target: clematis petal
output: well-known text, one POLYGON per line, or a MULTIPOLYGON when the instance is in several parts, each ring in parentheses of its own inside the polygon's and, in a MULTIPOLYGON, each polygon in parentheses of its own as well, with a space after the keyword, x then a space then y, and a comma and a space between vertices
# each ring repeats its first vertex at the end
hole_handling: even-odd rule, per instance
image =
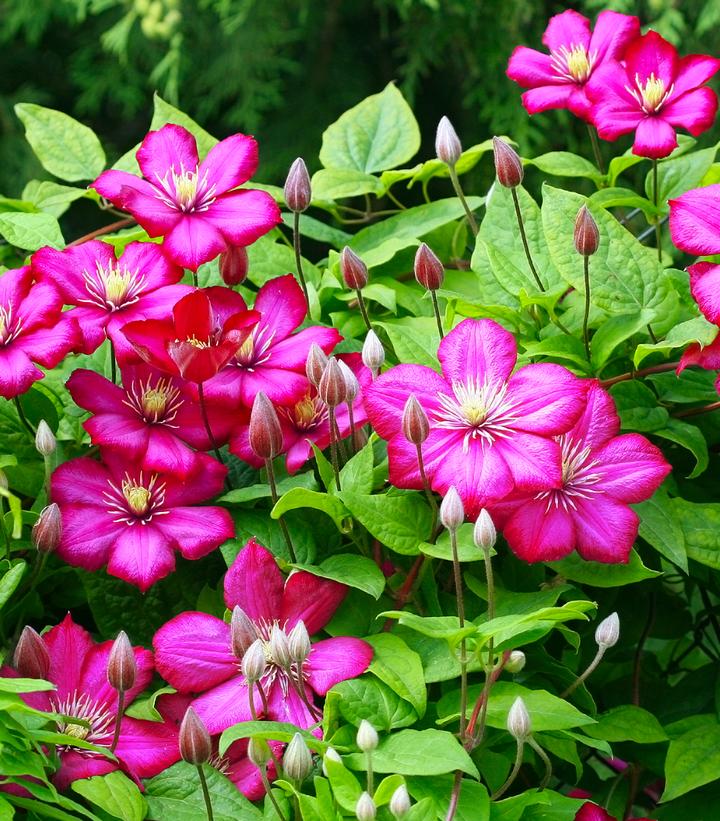
POLYGON ((720 265, 707 262, 700 262, 689 266, 690 284, 692 294, 704 316, 711 322, 718 324, 720 320, 720 265))
POLYGON ((499 386, 506 381, 515 365, 517 357, 517 348, 514 336, 493 320, 485 319, 466 319, 454 328, 440 343, 438 355, 445 378, 451 383, 458 382, 465 384, 469 378, 480 384, 499 386))
POLYGON ((328 623, 348 592, 347 586, 334 581, 316 576, 304 571, 291 573, 285 584, 279 618, 281 622, 287 620, 287 628, 291 629, 299 620, 303 620, 310 636, 316 633, 328 623))
POLYGON ((196 340, 207 342, 215 330, 215 325, 211 302, 205 290, 199 289, 190 293, 177 302, 173 309, 173 316, 174 330, 178 340, 196 340))
POLYGON ((235 535, 234 523, 228 511, 219 507, 206 506, 200 509, 193 507, 175 507, 169 511, 167 515, 158 520, 157 526, 167 538, 175 543, 183 556, 188 559, 197 559, 201 558, 235 535))
POLYGON ((196 141, 193 135, 185 128, 176 124, 168 123, 157 130, 148 132, 136 154, 138 164, 145 178, 154 183, 158 182, 164 178, 172 171, 179 175, 184 172, 196 170, 199 161, 196 141))
POLYGON ((567 83, 562 85, 545 85, 536 87, 524 92, 521 96, 523 105, 529 114, 533 115, 547 110, 567 108, 574 90, 571 84, 567 83))
POLYGON ((619 13, 609 10, 604 10, 598 15, 589 44, 588 51, 595 54, 596 63, 600 63, 608 59, 621 60, 629 44, 640 36, 640 22, 638 17, 619 13))
POLYGON ((178 730, 169 724, 146 720, 140 720, 125 716, 121 722, 120 734, 115 753, 127 770, 137 779, 153 777, 180 759, 178 730))
MULTIPOLYGON (((570 554, 575 547, 575 530, 573 520, 573 513, 560 502, 556 504, 552 493, 546 498, 528 500, 517 507, 503 527, 503 533, 512 551, 521 559, 529 562, 558 560, 570 554)), ((562 491, 557 491, 560 500, 562 491)))
POLYGON ((169 205, 161 196, 164 192, 153 184, 134 175, 125 172, 109 170, 105 172, 93 183, 93 187, 103 196, 117 206, 130 213, 151 237, 158 237, 170 232, 182 217, 182 213, 169 205))
POLYGON ((686 368, 692 365, 696 365, 707 370, 720 370, 720 336, 716 336, 716 338, 709 344, 703 347, 696 343, 688 346, 681 358, 676 372, 679 374, 686 368))
POLYGON ((674 46, 655 31, 651 30, 639 37, 630 44, 625 53, 625 59, 628 77, 633 78, 637 76, 643 85, 651 75, 662 81, 668 90, 677 78, 679 64, 678 53, 674 46))
POLYGON ((81 674, 85 657, 93 646, 93 641, 88 631, 74 622, 69 612, 62 622, 43 635, 43 639, 47 648, 50 659, 50 666, 48 677, 57 687, 54 696, 59 702, 72 695, 78 688, 81 682, 81 674))
POLYGON ((31 361, 28 356, 19 346, 11 344, 0 348, 0 395, 6 399, 12 399, 16 396, 26 392, 35 381, 44 378, 44 374, 31 361))
POLYGON ((586 406, 578 420, 568 434, 574 441, 582 443, 583 447, 589 447, 593 450, 604 444, 613 437, 618 435, 620 430, 620 420, 612 397, 600 387, 598 381, 592 381, 586 395, 586 406))
POLYGON ((575 423, 585 407, 588 384, 579 379, 564 367, 549 363, 539 363, 525 366, 517 371, 509 380, 506 397, 507 404, 512 407, 512 413, 518 417, 513 425, 518 429, 543 435, 555 435, 565 432, 575 423))
POLYGON ((674 91, 675 95, 681 95, 704 84, 720 70, 720 60, 709 55, 691 54, 680 59, 678 65, 674 91))
MULTIPOLYGON (((288 688, 286 692, 277 678, 272 685, 268 694, 268 716, 271 720, 290 723, 302 729, 307 729, 320 720, 311 713, 294 688, 288 688)), ((312 704, 314 699, 312 691, 306 684, 305 692, 308 702, 312 704)))
POLYGON ((220 230, 207 219, 205 212, 183 214, 172 229, 165 236, 163 247, 170 259, 177 264, 196 272, 200 265, 212 260, 225 250, 227 243, 220 230))
POLYGON ((637 126, 632 152, 636 155, 653 159, 658 159, 668 156, 677 146, 677 140, 675 132, 670 123, 658 116, 647 116, 637 126))
POLYGON ((284 583, 283 577, 272 554, 254 539, 250 539, 239 553, 226 573, 224 582, 225 602, 229 610, 238 604, 252 620, 271 622, 279 617, 282 606, 284 583))
POLYGON ((86 369, 76 369, 65 384, 75 403, 81 407, 93 413, 109 413, 130 415, 131 411, 123 403, 125 396, 123 389, 94 371, 86 369))
POLYGON ((131 271, 139 271, 143 280, 142 294, 145 294, 150 291, 179 282, 183 276, 182 268, 174 264, 162 253, 162 246, 154 243, 142 242, 132 242, 126 246, 119 260, 120 264, 131 271))
POLYGON ((542 38, 542 42, 553 52, 564 48, 569 49, 573 46, 579 45, 587 49, 590 43, 591 36, 590 31, 590 22, 586 17, 571 9, 569 9, 551 17, 542 38))
MULTIPOLYGON (((113 641, 106 641, 100 644, 93 644, 88 650, 84 658, 80 675, 77 686, 79 691, 92 694, 93 698, 106 705, 116 713, 118 701, 118 692, 109 684, 107 671, 110 653, 113 645, 113 641)), ((133 647, 137 668, 136 680, 132 688, 126 691, 125 702, 128 705, 147 687, 153 677, 154 669, 153 657, 151 652, 141 647, 133 647)))
POLYGON ((53 783, 61 791, 67 789, 70 784, 79 779, 83 779, 106 774, 120 768, 117 763, 105 758, 88 756, 78 751, 70 749, 63 752, 60 756, 60 767, 53 777, 53 783))
POLYGON ((325 353, 329 354, 335 346, 342 341, 342 337, 336 329, 319 326, 311 326, 280 341, 273 346, 270 361, 274 367, 290 370, 296 370, 304 372, 307 355, 312 344, 317 344, 325 353))
POLYGON ((615 437, 593 453, 593 459, 597 463, 594 469, 602 478, 600 486, 605 493, 620 501, 628 503, 637 503, 648 499, 671 471, 671 467, 664 458, 662 451, 639 434, 631 433, 615 437))
POLYGON ((152 523, 140 523, 127 527, 110 547, 110 555, 107 567, 108 573, 118 577, 138 587, 144 592, 156 582, 174 570, 175 566, 175 556, 172 547, 160 529, 152 523))
POLYGON ((505 463, 512 477, 515 490, 521 492, 540 491, 559 486, 562 478, 561 454, 559 445, 555 441, 531 434, 517 433, 510 437, 498 440, 492 448, 505 463))
MULTIPOLYGON (((211 734, 219 733, 235 724, 252 719, 252 713, 250 709, 248 684, 242 675, 238 674, 213 687, 194 700, 192 706, 211 734)), ((263 711, 263 703, 258 689, 253 687, 253 700, 256 714, 260 715, 263 711)))
MULTIPOLYGON (((106 509, 82 503, 61 504, 62 520, 63 525, 61 540, 57 550, 58 556, 69 564, 93 571, 100 569, 107 562, 110 549, 127 526, 116 522, 106 509)), ((53 489, 56 481, 53 476, 53 489)))
MULTIPOLYGON (((61 504, 66 503, 88 503, 98 505, 102 504, 103 495, 108 489, 108 484, 110 477, 108 470, 98 462, 88 457, 80 457, 63 463, 53 472, 52 479, 51 496, 53 500, 61 504)), ((113 517, 107 516, 108 520, 113 517)))
POLYGON ((663 109, 662 118, 675 128, 684 128, 694 136, 698 136, 712 126, 718 109, 718 97, 712 89, 703 87, 688 92, 678 97, 674 95, 663 109))
POLYGON ((314 643, 312 650, 306 664, 308 680, 315 692, 319 695, 324 696, 330 688, 341 681, 356 677, 365 672, 373 657, 373 649, 371 645, 361 639, 349 637, 336 637, 314 643))
POLYGON ((694 255, 707 255, 720 253, 720 184, 714 184, 686 192, 679 197, 669 201, 670 211, 670 230, 673 243, 681 250, 694 255))
POLYGON ((510 57, 507 70, 507 76, 524 88, 533 88, 549 86, 564 86, 568 84, 565 78, 561 77, 553 70, 550 55, 523 46, 519 46, 514 49, 510 57))
POLYGON ((233 189, 246 182, 255 173, 258 163, 258 146, 256 141, 253 137, 242 134, 235 134, 221 141, 212 147, 200 165, 199 176, 202 180, 207 174, 207 186, 214 186, 216 192, 221 193, 233 189))
POLYGON ((640 517, 626 505, 602 494, 587 500, 583 499, 577 500, 577 510, 575 521, 578 553, 586 560, 610 563, 627 563, 638 529, 640 517))
POLYGON ((255 334, 264 340, 269 339, 276 343, 288 337, 304 320, 307 309, 302 291, 293 274, 288 274, 268 281, 260 288, 255 299, 254 308, 262 315, 255 334))
POLYGON ((250 245, 281 222, 280 210, 274 200, 267 192, 251 189, 243 189, 224 194, 216 198, 202 214, 203 218, 218 230, 228 244, 243 246, 250 245))

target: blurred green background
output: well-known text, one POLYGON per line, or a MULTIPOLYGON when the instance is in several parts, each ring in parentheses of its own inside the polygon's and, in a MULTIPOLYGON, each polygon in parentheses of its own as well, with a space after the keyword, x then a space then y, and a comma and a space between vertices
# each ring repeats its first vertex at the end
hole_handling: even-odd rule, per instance
POLYGON ((153 90, 188 113, 219 138, 237 130, 257 135, 262 149, 258 180, 279 184, 294 157, 304 156, 315 171, 322 131, 345 110, 395 79, 415 110, 423 133, 422 159, 432 156, 435 125, 444 113, 451 118, 466 147, 494 134, 510 135, 528 155, 559 148, 587 152, 585 128, 562 111, 529 118, 520 104, 520 90, 504 76, 509 54, 517 43, 541 48, 540 38, 549 16, 570 7, 594 17, 603 7, 638 15, 686 53, 701 50, 717 53, 720 0, 586 0, 573 4, 533 0, 215 0, 0 0, 0 194, 17 197, 27 179, 46 176, 29 150, 12 106, 18 101, 34 102, 64 111, 91 125, 101 137, 111 161, 141 139, 150 121, 153 90))

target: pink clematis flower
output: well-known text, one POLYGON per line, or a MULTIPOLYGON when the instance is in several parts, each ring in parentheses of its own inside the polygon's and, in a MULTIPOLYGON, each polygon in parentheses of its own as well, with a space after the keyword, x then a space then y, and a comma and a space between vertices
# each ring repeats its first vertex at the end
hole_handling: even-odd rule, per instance
POLYGON ((718 104, 716 93, 703 85, 720 69, 720 60, 706 55, 689 55, 680 59, 676 49, 656 32, 651 31, 632 42, 626 51, 624 65, 612 59, 594 71, 586 86, 586 91, 593 104, 591 116, 601 138, 612 141, 625 134, 636 132, 632 151, 635 155, 656 159, 668 156, 677 146, 675 129, 682 128, 697 136, 710 128, 714 120, 718 104))
MULTIPOLYGON (((343 339, 335 328, 312 326, 293 334, 305 318, 307 309, 303 293, 292 274, 270 280, 263 285, 255 298, 254 309, 259 315, 259 321, 244 343, 221 371, 203 387, 208 399, 233 406, 242 404, 250 408, 257 393, 262 390, 273 403, 288 405, 300 400, 306 390, 305 364, 311 345, 316 342, 327 354, 343 339)), ((241 296, 232 292, 233 299, 240 305, 241 296)))
MULTIPOLYGON (((294 474, 313 456, 312 443, 322 450, 330 445, 330 430, 327 406, 317 397, 317 391, 306 378, 304 395, 293 405, 276 407, 283 435, 282 453, 286 453, 286 466, 289 474, 294 474)), ((354 372, 361 386, 361 391, 353 402, 353 420, 357 431, 368 420, 363 401, 363 394, 372 382, 371 372, 363 364, 359 354, 349 354, 338 357, 354 372)), ((265 461, 256 456, 249 443, 249 418, 235 428, 230 441, 230 451, 254 467, 261 468, 265 461)), ((335 418, 340 438, 348 437, 352 433, 348 405, 344 403, 336 408, 335 418)))
POLYGON ((51 286, 45 283, 33 284, 33 274, 30 267, 5 271, 0 276, 0 396, 11 399, 27 391, 35 381, 42 379, 44 375, 35 362, 46 368, 53 368, 70 352, 79 344, 79 332, 75 320, 67 314, 62 313, 63 301, 58 292, 51 286))
POLYGON ((599 14, 594 31, 590 32, 590 21, 578 12, 569 9, 551 18, 542 39, 551 53, 547 54, 522 46, 515 48, 508 64, 507 76, 528 90, 522 94, 523 105, 531 115, 550 109, 565 108, 587 122, 591 122, 590 112, 591 104, 586 93, 585 86, 592 74, 608 60, 621 60, 629 43, 640 35, 639 18, 605 10, 599 14))
POLYGON ((470 517, 475 519, 481 508, 516 491, 539 491, 562 486, 561 447, 551 438, 570 430, 584 408, 587 385, 561 366, 553 364, 530 364, 511 375, 518 354, 513 336, 494 321, 467 319, 454 328, 441 342, 438 353, 443 375, 425 366, 405 364, 394 367, 375 380, 366 393, 365 406, 375 431, 388 442, 391 483, 399 487, 420 489, 423 485, 418 467, 416 447, 405 439, 401 426, 404 404, 413 392, 429 417, 430 433, 422 448, 425 470, 433 490, 443 494, 454 484, 470 517))
POLYGON ((211 260, 231 246, 247 246, 265 234, 281 221, 279 209, 270 195, 262 191, 237 188, 251 178, 258 166, 257 142, 250 136, 235 134, 215 145, 203 161, 199 162, 196 140, 184 127, 169 124, 147 134, 136 155, 143 178, 122 171, 107 170, 92 185, 103 196, 132 215, 151 237, 164 237, 163 250, 174 263, 195 271, 202 264, 211 260))
MULTIPOLYGON (((323 628, 346 595, 347 586, 301 571, 292 573, 285 581, 271 553, 252 539, 240 553, 226 574, 224 585, 226 606, 231 609, 238 605, 252 622, 258 638, 265 642, 267 667, 260 684, 267 700, 266 712, 257 686, 253 693, 256 712, 272 720, 286 721, 306 729, 317 722, 314 694, 322 696, 338 682, 358 676, 366 670, 372 657, 372 648, 359 638, 337 637, 315 642, 305 662, 282 668, 270 653, 270 636, 274 626, 288 632, 302 620, 310 636, 323 628)), ((232 651, 230 625, 214 616, 199 612, 184 612, 159 629, 152 641, 156 651, 157 669, 166 680, 181 693, 201 693, 193 702, 193 707, 211 733, 217 733, 236 723, 251 719, 248 684, 232 651)))
POLYGON ((132 355, 132 350, 123 336, 117 332, 125 323, 135 320, 162 317, 171 311, 173 305, 192 288, 177 284, 183 275, 182 268, 167 261, 158 244, 143 242, 134 242, 127 245, 121 256, 117 259, 113 247, 107 243, 95 240, 60 251, 44 246, 32 256, 32 267, 39 281, 51 283, 61 294, 65 305, 75 305, 72 315, 77 322, 82 336, 82 353, 93 353, 107 337, 113 341, 120 362, 132 355))
POLYGON ((720 370, 720 333, 712 342, 702 347, 699 343, 693 343, 688 346, 683 353, 676 371, 678 375, 686 368, 694 365, 707 370, 720 370))
MULTIPOLYGON (((575 821, 616 821, 615 817, 611 816, 607 811, 595 804, 588 801, 580 808, 575 817, 575 821)), ((634 817, 627 820, 630 821, 651 821, 651 819, 634 817)), ((577 797, 587 797, 585 794, 577 797)))
POLYGON ((553 561, 569 555, 575 548, 584 559, 609 563, 626 563, 636 535, 640 519, 628 505, 649 499, 671 470, 660 450, 639 434, 619 434, 620 423, 612 397, 594 382, 588 392, 586 409, 572 429, 557 438, 562 454, 562 483, 560 487, 504 501, 491 508, 492 515, 514 553, 526 561, 553 561))
POLYGON ((196 454, 196 469, 183 479, 174 474, 145 471, 107 451, 104 464, 85 457, 76 458, 61 465, 53 474, 51 497, 61 508, 63 529, 58 555, 69 564, 96 571, 106 564, 108 572, 146 591, 153 584, 170 573, 175 568, 175 549, 188 559, 202 558, 235 534, 232 519, 226 510, 214 506, 193 507, 221 492, 227 469, 210 456, 196 454))
MULTIPOLYGON (((35 709, 61 714, 88 722, 89 727, 58 719, 58 731, 101 747, 109 748, 112 742, 117 714, 118 694, 107 682, 107 667, 112 641, 96 644, 87 631, 75 623, 68 613, 65 619, 42 636, 50 661, 47 679, 56 685, 56 690, 23 694, 22 699, 35 709)), ((55 749, 60 761, 60 767, 53 777, 54 784, 61 790, 77 779, 106 774, 120 768, 136 780, 152 777, 179 759, 177 731, 171 724, 135 719, 124 715, 121 720, 119 740, 115 752, 117 762, 99 753, 70 745, 58 745, 55 749)), ((148 684, 153 674, 152 653, 136 646, 134 652, 137 668, 135 685, 125 693, 125 704, 129 705, 148 684)), ((0 672, 4 677, 15 676, 15 670, 5 667, 0 672)))

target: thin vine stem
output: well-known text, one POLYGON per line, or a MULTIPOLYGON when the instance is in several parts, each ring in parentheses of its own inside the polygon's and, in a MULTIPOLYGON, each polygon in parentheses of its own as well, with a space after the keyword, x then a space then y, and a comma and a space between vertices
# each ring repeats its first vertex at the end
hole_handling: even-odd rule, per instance
POLYGON ((294 212, 293 227, 293 246, 297 270, 306 303, 306 311, 309 312, 309 296, 302 265, 300 232, 299 228, 300 218, 300 212, 294 212))
POLYGON ((541 292, 545 292, 545 288, 536 269, 529 246, 526 233, 518 196, 515 188, 510 188, 517 220, 526 258, 532 274, 538 287, 541 292))
POLYGON ((465 212, 469 225, 474 237, 478 236, 479 230, 476 219, 470 209, 461 186, 457 173, 454 166, 448 166, 451 181, 456 195, 460 201, 465 212))

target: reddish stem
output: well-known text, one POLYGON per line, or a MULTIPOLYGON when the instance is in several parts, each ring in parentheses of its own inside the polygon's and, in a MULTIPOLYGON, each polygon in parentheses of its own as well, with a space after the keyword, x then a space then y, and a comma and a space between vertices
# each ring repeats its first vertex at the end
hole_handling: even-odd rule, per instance
POLYGON ((492 669, 486 680, 485 686, 477 700, 467 727, 467 735, 473 741, 472 737, 483 705, 487 699, 491 688, 500 675, 510 656, 510 651, 504 651, 499 663, 492 669))
MULTIPOLYGON (((424 554, 420 554, 416 559, 409 571, 407 576, 401 587, 399 588, 394 597, 397 609, 402 609, 408 601, 413 586, 426 558, 424 554)), ((388 631, 391 627, 393 623, 394 619, 387 619, 383 627, 383 631, 388 631)))
POLYGON ((669 362, 645 368, 640 370, 628 372, 608 379, 600 381, 601 387, 606 388, 620 382, 643 377, 647 375, 675 370, 680 362, 669 362))
POLYGON ((720 401, 703 406, 675 412, 672 415, 677 418, 687 417, 699 415, 716 410, 720 408, 720 401))
POLYGON ((134 218, 128 217, 117 221, 84 235, 69 243, 67 247, 71 247, 76 246, 100 236, 111 233, 115 231, 132 225, 136 222, 134 218))

